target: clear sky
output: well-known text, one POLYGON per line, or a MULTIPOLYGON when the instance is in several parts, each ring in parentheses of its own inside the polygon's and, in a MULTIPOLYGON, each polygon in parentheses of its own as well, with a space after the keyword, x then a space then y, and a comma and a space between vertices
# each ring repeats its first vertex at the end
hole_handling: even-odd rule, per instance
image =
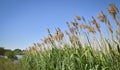
POLYGON ((57 27, 58 27, 62 29, 62 30, 66 30, 66 21, 71 21, 73 20, 75 15, 78 15, 83 16, 87 19, 90 19, 92 15, 96 17, 97 12, 101 11, 105 11, 107 7, 108 7, 110 3, 113 3, 120 7, 120 0, 0 0, 0 46, 5 48, 12 49, 18 48, 23 49, 27 48, 27 47, 32 45, 34 43, 40 42, 40 39, 47 35, 47 33, 46 28, 50 28, 50 30, 54 31, 56 26, 57 27))

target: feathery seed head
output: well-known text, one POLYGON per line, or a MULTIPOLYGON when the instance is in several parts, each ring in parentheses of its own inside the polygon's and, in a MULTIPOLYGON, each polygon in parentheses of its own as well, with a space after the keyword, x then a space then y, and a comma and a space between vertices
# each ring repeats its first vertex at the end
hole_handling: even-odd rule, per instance
POLYGON ((104 15, 102 11, 101 13, 98 14, 98 19, 103 22, 106 22, 107 18, 106 19, 105 13, 104 15))
POLYGON ((37 43, 38 47, 41 47, 43 45, 41 43, 37 43))
POLYGON ((72 36, 68 37, 70 38, 71 45, 75 40, 76 39, 72 36))
POLYGON ((96 32, 94 28, 94 27, 89 26, 88 29, 89 32, 95 33, 96 32))
POLYGON ((80 24, 80 28, 88 28, 88 25, 84 24, 80 24))
POLYGON ((73 35, 75 32, 75 28, 70 28, 70 31, 73 35))
POLYGON ((75 20, 70 23, 74 24, 72 25, 76 27, 78 24, 76 21, 77 20, 75 20))
POLYGON ((112 19, 116 19, 116 14, 120 12, 119 11, 117 7, 113 4, 110 4, 110 7, 108 9, 109 14, 114 18, 112 19))
POLYGON ((81 20, 80 16, 77 15, 75 16, 77 20, 81 20))
POLYGON ((48 40, 46 37, 45 37, 44 36, 44 40, 43 40, 46 45, 48 40))
POLYGON ((65 32, 68 36, 70 34, 65 30, 65 32))

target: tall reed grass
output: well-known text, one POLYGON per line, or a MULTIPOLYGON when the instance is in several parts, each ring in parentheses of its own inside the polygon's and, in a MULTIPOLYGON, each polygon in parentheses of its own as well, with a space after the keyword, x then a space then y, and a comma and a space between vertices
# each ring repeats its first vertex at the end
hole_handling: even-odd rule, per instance
POLYGON ((45 37, 43 38, 41 43, 36 43, 32 46, 27 49, 26 54, 21 60, 21 62, 27 70, 120 70, 120 20, 119 16, 120 18, 120 14, 118 9, 114 4, 110 4, 108 9, 107 10, 113 19, 112 20, 103 13, 105 12, 101 12, 98 14, 98 18, 96 18, 92 16, 91 20, 87 21, 86 20, 83 16, 81 17, 77 15, 73 21, 71 22, 66 22, 69 31, 62 32, 60 28, 56 28, 55 34, 51 34, 51 30, 47 29, 48 33, 48 37, 45 37), (105 24, 106 27, 103 29, 100 27, 105 24), (106 31, 107 36, 103 33, 103 30, 107 30, 106 31), (69 40, 64 37, 67 36, 68 36, 69 40), (114 21, 114 23, 111 23, 111 21, 114 21), (115 27, 111 26, 113 25, 117 26, 115 27))

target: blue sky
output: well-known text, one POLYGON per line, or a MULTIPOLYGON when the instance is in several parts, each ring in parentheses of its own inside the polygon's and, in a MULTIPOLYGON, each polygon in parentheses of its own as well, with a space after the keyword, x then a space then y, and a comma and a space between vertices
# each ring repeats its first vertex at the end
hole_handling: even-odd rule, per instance
POLYGON ((5 48, 12 49, 18 48, 23 49, 27 48, 27 47, 32 45, 34 43, 40 42, 40 39, 47 35, 47 33, 46 28, 50 28, 51 31, 54 31, 56 26, 62 29, 63 31, 67 29, 65 24, 67 21, 71 21, 73 20, 75 15, 78 15, 83 16, 87 19, 90 20, 92 15, 96 17, 97 12, 102 11, 106 12, 106 8, 108 7, 110 3, 114 3, 115 4, 119 7, 120 1, 118 0, 0 0, 0 46, 5 48))

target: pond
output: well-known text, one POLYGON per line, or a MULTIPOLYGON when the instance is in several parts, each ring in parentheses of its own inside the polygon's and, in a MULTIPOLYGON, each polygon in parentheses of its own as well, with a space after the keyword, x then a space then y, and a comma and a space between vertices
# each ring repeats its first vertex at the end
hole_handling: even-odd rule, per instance
POLYGON ((23 55, 16 55, 17 59, 18 60, 14 60, 14 63, 17 63, 19 59, 21 59, 23 55))

